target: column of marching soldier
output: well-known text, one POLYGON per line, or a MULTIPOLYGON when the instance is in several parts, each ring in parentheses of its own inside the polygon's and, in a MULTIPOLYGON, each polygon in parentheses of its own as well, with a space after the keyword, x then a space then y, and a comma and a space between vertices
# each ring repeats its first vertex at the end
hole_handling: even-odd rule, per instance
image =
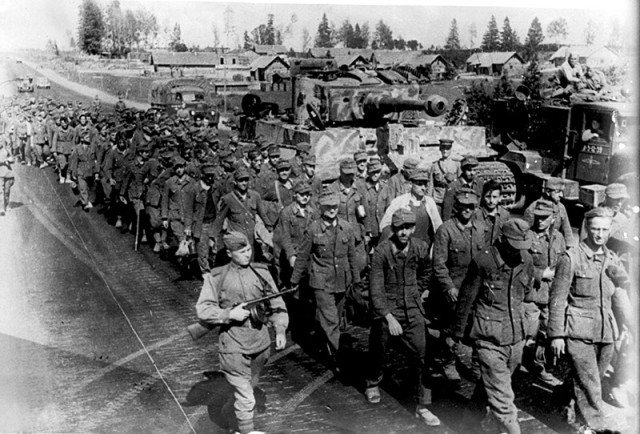
POLYGON ((630 393, 627 373, 630 314, 628 268, 606 244, 610 236, 625 231, 629 222, 621 207, 629 196, 623 184, 608 185, 604 204, 587 212, 578 239, 573 235, 561 198, 562 182, 550 177, 542 196, 528 207, 523 218, 514 218, 500 205, 501 185, 493 180, 483 183, 476 175, 477 158, 466 155, 460 163, 451 158, 453 140, 440 140, 441 159, 431 162, 406 158, 399 173, 387 178, 379 157, 360 151, 339 162, 339 175, 315 174, 316 162, 309 143, 298 143, 292 160, 281 159, 279 145, 259 138, 249 143, 239 143, 235 136, 224 142, 206 119, 181 119, 152 111, 144 113, 118 105, 115 113, 105 114, 96 98, 86 109, 81 104, 29 99, 4 101, 1 122, 0 174, 4 210, 13 176, 10 169, 15 162, 42 168, 53 166, 61 184, 70 183, 87 213, 95 204, 115 228, 136 233, 136 244, 145 242, 184 269, 194 256, 204 283, 196 308, 200 320, 220 327, 220 366, 235 392, 225 407, 233 431, 253 432, 254 387, 269 353, 270 339, 266 327, 249 320, 245 302, 277 291, 276 287, 299 289, 285 304, 280 296, 271 300, 271 321, 276 330, 276 349, 284 349, 286 327, 298 343, 320 342, 318 356, 344 378, 345 330, 354 323, 370 326, 368 366, 363 370, 367 402, 379 403, 387 346, 394 341, 402 342, 414 360, 416 417, 429 426, 440 425, 439 418, 429 410, 433 387, 456 388, 463 375, 478 384, 472 400, 486 405, 500 432, 520 433, 511 380, 517 366, 555 389, 559 405, 569 423, 585 432, 604 430, 610 422, 603 399, 603 380, 608 373, 605 397, 622 407, 630 393))

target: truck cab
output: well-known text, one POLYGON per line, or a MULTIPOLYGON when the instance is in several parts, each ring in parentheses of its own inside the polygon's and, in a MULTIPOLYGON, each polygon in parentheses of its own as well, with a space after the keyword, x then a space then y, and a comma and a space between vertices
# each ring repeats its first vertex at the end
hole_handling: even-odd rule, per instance
POLYGON ((165 112, 170 115, 175 115, 184 103, 187 110, 191 118, 198 116, 209 119, 211 125, 218 127, 220 115, 215 104, 215 92, 204 79, 189 79, 182 78, 180 79, 158 80, 153 82, 149 94, 149 102, 151 107, 165 112))

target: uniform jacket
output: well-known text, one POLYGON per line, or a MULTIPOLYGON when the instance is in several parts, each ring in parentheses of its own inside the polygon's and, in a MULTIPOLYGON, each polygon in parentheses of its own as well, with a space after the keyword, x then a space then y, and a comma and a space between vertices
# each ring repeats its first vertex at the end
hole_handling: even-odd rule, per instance
POLYGON ((436 231, 433 252, 433 266, 434 278, 439 291, 445 292, 453 288, 460 289, 470 263, 474 256, 489 247, 484 240, 484 224, 477 220, 471 222, 470 228, 462 228, 457 218, 455 217, 444 222, 436 231))
POLYGON ((99 167, 97 163, 95 146, 91 145, 86 146, 81 144, 75 146, 71 154, 69 162, 69 168, 72 176, 82 178, 86 178, 94 176, 97 173, 99 173, 99 167))
POLYGON ((354 181, 352 185, 348 190, 343 187, 339 179, 328 186, 328 188, 340 196, 340 203, 338 207, 338 216, 350 224, 354 232, 356 243, 362 242, 365 234, 365 229, 369 224, 370 217, 366 212, 368 205, 364 191, 361 191, 362 187, 354 181), (361 219, 357 214, 357 208, 362 205, 365 211, 365 216, 361 219))
POLYGON ((185 226, 192 229, 192 233, 195 238, 201 238, 202 233, 203 221, 206 209, 207 203, 212 200, 215 209, 217 209, 219 198, 218 190, 213 185, 206 190, 201 181, 195 181, 186 192, 186 203, 185 226))
POLYGON ((54 138, 52 148, 52 152, 60 153, 65 155, 69 155, 72 151, 75 143, 75 129, 69 126, 66 130, 59 127, 54 135, 54 138))
POLYGON ((153 167, 160 163, 156 160, 148 160, 141 163, 136 159, 132 159, 128 163, 125 177, 121 194, 126 195, 130 200, 143 199, 146 192, 148 183, 150 182, 151 174, 153 167))
POLYGON ((402 172, 398 172, 389 178, 387 185, 388 185, 388 193, 391 200, 399 196, 410 192, 411 188, 411 182, 405 178, 402 172))
POLYGON ((297 285, 305 274, 309 273, 309 287, 333 293, 345 292, 353 284, 360 283, 360 277, 357 262, 355 246, 355 236, 352 225, 338 217, 335 229, 336 233, 334 246, 329 244, 329 228, 322 219, 313 220, 304 234, 298 250, 298 254, 291 279, 293 285, 297 285))
POLYGON ((405 253, 396 253, 393 240, 386 240, 380 243, 374 250, 370 275, 370 290, 371 306, 376 317, 383 317, 389 313, 400 316, 406 309, 415 308, 423 309, 421 299, 423 292, 428 289, 429 271, 429 249, 427 243, 411 237, 405 253))
POLYGON ((366 211, 368 218, 368 223, 365 228, 365 231, 375 237, 378 237, 380 233, 379 231, 380 223, 388 206, 390 205, 391 201, 387 184, 382 182, 378 182, 377 185, 372 184, 363 179, 359 179, 355 182, 358 184, 358 189, 363 192, 367 206, 366 211))
POLYGON ((549 298, 550 282, 542 281, 542 273, 548 267, 555 269, 559 259, 566 251, 566 246, 562 234, 553 228, 549 228, 551 229, 540 236, 531 230, 529 234, 532 241, 532 245, 529 252, 532 257, 535 271, 534 270, 536 280, 541 282, 538 289, 531 292, 527 301, 532 301, 539 304, 548 304, 549 298))
POLYGON ((485 234, 484 236, 487 246, 494 244, 498 238, 499 238, 502 224, 510 218, 510 212, 502 206, 498 205, 495 215, 492 218, 483 207, 476 208, 473 219, 480 221, 483 223, 485 234))
POLYGON ((451 333, 455 336, 462 337, 468 333, 468 338, 489 341, 496 345, 509 345, 519 342, 525 338, 524 315, 523 303, 526 295, 531 289, 534 283, 534 271, 531 257, 525 251, 519 264, 512 268, 502 259, 496 247, 492 246, 474 257, 469 266, 467 274, 461 286, 456 307, 456 320, 451 333), (470 328, 468 323, 471 319, 470 328))
POLYGON ((560 257, 550 291, 548 333, 549 338, 567 337, 597 343, 611 343, 614 339, 614 323, 611 302, 615 289, 614 284, 604 271, 609 265, 622 266, 617 255, 605 247, 601 273, 597 269, 594 252, 582 242, 578 246, 572 248, 560 257))
POLYGON ((471 188, 477 193, 478 197, 481 197, 484 182, 477 177, 470 183, 467 183, 461 176, 450 183, 444 195, 442 207, 442 218, 444 222, 453 216, 453 207, 455 200, 455 195, 458 190, 464 187, 471 188))
POLYGON ((194 181, 192 178, 185 174, 181 179, 176 175, 174 175, 166 181, 163 192, 161 210, 161 218, 176 221, 185 222, 186 210, 186 191, 194 181))
MULTIPOLYGON (((208 323, 221 326, 219 334, 219 344, 218 351, 222 353, 256 354, 268 348, 270 344, 268 327, 263 326, 257 329, 252 326, 248 317, 244 322, 231 321, 229 314, 234 305, 278 292, 267 267, 263 264, 254 263, 249 267, 242 267, 231 263, 221 267, 214 268, 209 275, 205 277, 203 287, 196 305, 197 314, 199 319, 208 323)), ((273 311, 269 321, 274 325, 277 333, 284 333, 288 325, 288 317, 285 304, 280 296, 268 301, 273 311)))
POLYGON ((288 260, 293 256, 297 255, 297 250, 302 240, 304 232, 309 226, 312 220, 319 218, 318 210, 308 205, 303 216, 297 203, 292 203, 284 208, 281 213, 273 233, 274 244, 278 244, 284 251, 288 260))
POLYGON ((259 215, 265 222, 266 216, 262 201, 259 195, 256 191, 249 189, 244 200, 240 197, 236 190, 224 195, 219 202, 218 214, 214 223, 213 233, 218 235, 222 230, 223 224, 226 218, 229 231, 238 231, 244 233, 250 240, 254 240, 256 219, 256 215, 259 215))
POLYGON ((33 123, 32 140, 34 144, 43 145, 48 141, 48 131, 47 126, 44 120, 39 120, 33 123))
POLYGON ((126 176, 128 164, 132 157, 132 154, 127 150, 121 151, 116 148, 116 149, 108 153, 105 157, 104 168, 105 176, 107 180, 113 179, 115 182, 115 188, 119 190, 121 188, 126 176))
POLYGON ((445 159, 442 158, 432 164, 430 170, 430 181, 428 185, 426 194, 432 197, 437 204, 441 204, 443 202, 445 193, 450 183, 460 176, 460 163, 449 158, 445 159))
MULTIPOLYGON (((567 247, 572 247, 577 244, 574 238, 567 212, 565 206, 561 203, 553 203, 554 213, 554 223, 553 227, 562 233, 567 247)), ((530 204, 530 205, 525 211, 523 219, 532 225, 534 220, 533 211, 535 209, 537 202, 542 199, 539 199, 530 204)))
POLYGON ((145 201, 146 205, 157 208, 161 207, 161 201, 164 190, 165 185, 167 180, 173 175, 173 169, 169 168, 163 169, 159 172, 161 173, 151 181, 147 190, 145 201))

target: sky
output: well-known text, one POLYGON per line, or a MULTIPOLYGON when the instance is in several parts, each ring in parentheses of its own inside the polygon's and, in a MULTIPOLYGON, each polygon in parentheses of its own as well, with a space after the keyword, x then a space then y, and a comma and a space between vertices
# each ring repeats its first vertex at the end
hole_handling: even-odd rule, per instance
MULTIPOLYGON (((172 27, 176 23, 180 24, 183 42, 188 45, 213 46, 213 26, 217 27, 222 43, 226 45, 224 33, 224 10, 231 7, 235 34, 230 38, 229 46, 242 42, 242 33, 266 22, 268 13, 274 14, 275 24, 284 29, 291 24, 291 31, 285 35, 285 46, 300 50, 302 43, 302 34, 305 27, 313 38, 323 13, 338 27, 347 18, 352 24, 368 22, 372 32, 380 18, 391 27, 394 37, 402 36, 405 40, 416 39, 426 47, 432 45, 444 45, 452 20, 456 18, 462 46, 471 46, 469 29, 473 24, 478 31, 474 46, 478 46, 491 16, 495 16, 500 30, 506 16, 523 43, 532 19, 538 16, 544 31, 551 20, 562 17, 568 21, 569 36, 565 42, 575 44, 584 43, 584 30, 588 21, 593 21, 597 28, 596 44, 606 44, 613 29, 621 29, 625 41, 638 42, 636 24, 638 13, 633 0, 535 0, 536 8, 513 7, 514 1, 498 0, 414 0, 349 2, 349 6, 334 0, 325 1, 321 4, 287 0, 274 4, 263 1, 250 3, 233 1, 229 2, 174 0, 120 0, 122 9, 147 9, 155 14, 161 27, 172 27)), ((63 50, 68 47, 69 35, 77 36, 78 11, 81 0, 0 0, 0 51, 24 48, 44 48, 47 40, 53 38, 63 50)), ((97 0, 99 4, 106 5, 110 0, 97 0)), ((555 42, 547 38, 545 42, 555 42)))

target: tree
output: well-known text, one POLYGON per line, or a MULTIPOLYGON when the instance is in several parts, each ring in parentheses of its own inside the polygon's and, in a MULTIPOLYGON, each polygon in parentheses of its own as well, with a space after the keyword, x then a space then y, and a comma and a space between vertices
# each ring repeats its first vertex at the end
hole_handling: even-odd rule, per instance
POLYGON ((614 18, 611 22, 611 33, 608 40, 607 45, 611 47, 615 47, 617 48, 622 47, 623 38, 622 37, 621 27, 619 22, 617 18, 614 18))
POLYGON ((347 18, 342 24, 336 35, 336 40, 343 43, 344 47, 349 48, 355 48, 356 43, 355 38, 355 30, 352 24, 351 24, 347 18))
POLYGON ((418 48, 422 46, 421 45, 417 40, 408 40, 407 43, 407 48, 408 46, 409 50, 414 51, 418 50, 418 48))
POLYGON ((520 42, 517 33, 512 28, 508 17, 506 17, 503 23, 503 29, 501 34, 501 38, 500 45, 502 51, 517 51, 520 47, 520 42))
POLYGON ((172 31, 170 35, 169 50, 172 51, 179 51, 178 48, 179 44, 180 44, 184 45, 181 40, 181 29, 179 24, 175 22, 175 24, 172 31))
POLYGON ((469 26, 468 30, 470 39, 470 43, 469 48, 474 48, 475 44, 475 38, 476 40, 478 34, 477 30, 476 25, 473 21, 469 26))
POLYGON ((329 23, 325 12, 322 17, 321 21, 318 27, 316 36, 315 41, 315 47, 324 48, 329 48, 333 47, 331 31, 329 23))
POLYGON ((536 16, 532 21, 527 34, 524 45, 524 53, 526 60, 530 60, 534 58, 535 54, 538 52, 540 44, 544 41, 544 35, 542 30, 541 23, 536 16))
POLYGON ((377 43, 377 47, 381 49, 393 49, 394 47, 393 35, 390 27, 381 20, 380 20, 376 26, 376 30, 374 35, 374 39, 377 43))
POLYGON ((405 50, 406 48, 406 42, 400 35, 399 38, 393 40, 393 47, 396 49, 401 50, 405 50))
POLYGON ((124 20, 124 15, 121 10, 119 0, 114 0, 107 5, 105 16, 105 24, 106 36, 103 41, 103 49, 108 52, 113 56, 121 56, 126 45, 125 41, 124 20))
POLYGON ((243 49, 246 50, 251 50, 253 46, 253 42, 251 39, 247 30, 245 30, 243 38, 244 40, 243 49))
POLYGON ((541 72, 537 61, 535 58, 530 62, 523 79, 522 84, 528 88, 531 99, 537 100, 542 99, 541 91, 542 89, 542 85, 541 72))
POLYGON ((152 48, 158 35, 159 27, 156 16, 152 13, 143 9, 138 9, 135 13, 138 30, 138 44, 146 48, 152 48))
POLYGON ((500 35, 495 17, 492 15, 490 20, 488 26, 487 30, 483 36, 483 40, 481 45, 482 51, 497 51, 500 47, 500 35))
POLYGON ((59 49, 56 41, 51 39, 48 39, 46 45, 46 51, 56 56, 59 56, 59 49))
POLYGON ((460 43, 457 23, 456 19, 453 19, 451 25, 448 36, 446 40, 444 48, 447 50, 456 50, 460 49, 460 43))
POLYGON ((311 36, 307 28, 303 28, 302 33, 302 51, 306 51, 309 47, 311 42, 311 36))
POLYGON ((140 33, 139 31, 140 25, 137 20, 136 16, 133 11, 127 9, 124 15, 123 28, 123 41, 127 48, 128 52, 132 51, 134 43, 137 47, 139 45, 140 37, 140 33))
POLYGON ((586 45, 593 45, 595 41, 597 32, 597 27, 594 21, 590 19, 587 23, 585 30, 585 41, 586 45))
POLYGON ((214 24, 212 24, 213 42, 213 48, 217 51, 221 44, 220 41, 220 35, 217 26, 214 24))
POLYGON ((362 26, 356 23, 354 30, 353 43, 354 41, 353 48, 357 48, 364 49, 368 47, 369 43, 369 28, 368 23, 364 22, 362 26))
POLYGON ((275 45, 276 41, 276 31, 274 28, 274 14, 268 14, 267 19, 267 23, 264 30, 264 36, 263 45, 275 45))
POLYGON ((104 36, 104 21, 102 12, 95 0, 83 0, 79 10, 78 42, 80 49, 88 54, 99 54, 101 51, 102 40, 104 36))
POLYGON ((551 38, 555 40, 557 44, 560 40, 566 40, 568 33, 568 25, 567 21, 563 18, 558 18, 558 19, 551 21, 547 27, 547 35, 551 38))

